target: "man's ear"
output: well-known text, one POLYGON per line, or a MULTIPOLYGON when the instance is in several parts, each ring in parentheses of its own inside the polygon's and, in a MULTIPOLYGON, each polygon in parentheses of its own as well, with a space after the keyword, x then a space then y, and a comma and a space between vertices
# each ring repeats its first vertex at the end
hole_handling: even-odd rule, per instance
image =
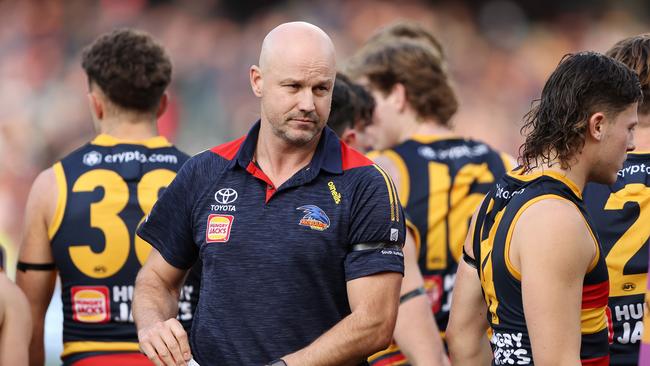
POLYGON ((605 124, 607 120, 605 114, 601 112, 596 113, 592 114, 587 122, 588 126, 587 127, 588 134, 597 141, 601 141, 603 137, 605 128, 605 124))
POLYGON ((401 112, 405 109, 407 105, 406 90, 402 83, 396 83, 392 88, 388 97, 389 101, 395 106, 397 110, 401 112))
POLYGON ((164 93, 161 98, 159 105, 156 112, 156 118, 160 118, 163 115, 166 110, 168 106, 169 98, 167 93, 164 93))
POLYGON ((89 107, 94 118, 98 121, 103 119, 105 111, 105 107, 102 99, 94 92, 90 91, 87 95, 89 107))
POLYGON ((263 82, 262 74, 261 70, 257 65, 253 65, 250 69, 249 74, 250 81, 253 92, 255 96, 260 97, 262 96, 263 82))
POLYGON ((346 128, 342 134, 341 136, 341 140, 346 144, 356 149, 358 149, 356 145, 357 145, 357 135, 355 130, 350 128, 346 128))

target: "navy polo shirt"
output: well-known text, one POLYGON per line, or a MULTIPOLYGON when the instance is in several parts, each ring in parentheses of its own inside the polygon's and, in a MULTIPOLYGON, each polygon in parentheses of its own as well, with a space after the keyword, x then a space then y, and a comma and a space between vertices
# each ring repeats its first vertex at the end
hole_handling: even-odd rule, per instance
POLYGON ((257 122, 247 136, 196 155, 186 163, 158 201, 147 220, 139 229, 138 235, 153 245, 170 265, 188 270, 199 256, 203 262, 201 293, 190 337, 193 355, 200 365, 261 365, 307 346, 350 313, 346 289, 346 281, 383 272, 403 272, 403 258, 401 250, 405 235, 405 221, 395 188, 387 174, 362 155, 341 142, 332 130, 325 128, 311 162, 279 187, 275 187, 252 160, 261 123, 257 122))

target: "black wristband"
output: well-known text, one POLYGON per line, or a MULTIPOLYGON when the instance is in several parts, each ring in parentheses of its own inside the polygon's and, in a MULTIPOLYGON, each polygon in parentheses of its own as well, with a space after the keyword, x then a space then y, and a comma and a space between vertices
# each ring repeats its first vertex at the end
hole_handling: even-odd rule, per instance
POLYGON ((282 359, 278 359, 276 360, 272 361, 266 366, 287 366, 286 362, 282 359))
POLYGON ((421 295, 425 295, 426 293, 425 289, 423 287, 419 287, 401 296, 399 300, 400 304, 401 304, 411 299, 421 295))
POLYGON ((54 263, 28 263, 19 261, 16 268, 20 271, 25 272, 29 270, 40 271, 49 271, 56 270, 56 264, 54 263))

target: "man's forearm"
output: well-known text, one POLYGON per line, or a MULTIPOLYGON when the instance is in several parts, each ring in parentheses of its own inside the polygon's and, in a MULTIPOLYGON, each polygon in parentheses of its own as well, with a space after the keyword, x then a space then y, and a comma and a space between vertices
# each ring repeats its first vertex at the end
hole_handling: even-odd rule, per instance
POLYGON ((29 346, 29 366, 43 366, 45 362, 44 341, 44 329, 41 322, 41 326, 36 326, 32 328, 32 337, 29 346))
POLYGON ((161 279, 154 273, 143 269, 137 277, 133 300, 133 315, 138 329, 140 329, 171 318, 175 318, 178 312, 178 307, 179 289, 169 289, 161 279))
POLYGON ((372 354, 387 347, 391 339, 395 318, 379 321, 375 316, 358 312, 349 315, 307 347, 300 350, 283 358, 289 366, 303 365, 308 366, 351 365, 357 365, 372 354))
POLYGON ((448 342, 450 349, 451 361, 454 366, 479 366, 483 365, 488 366, 492 363, 493 354, 486 334, 485 337, 476 338, 478 342, 472 342, 468 343, 466 340, 475 338, 466 337, 465 341, 460 340, 448 342))
POLYGON ((431 311, 430 304, 425 296, 420 296, 408 300, 400 305, 394 336, 395 340, 402 351, 412 365, 426 365, 433 366, 446 365, 446 356, 441 337, 431 311))

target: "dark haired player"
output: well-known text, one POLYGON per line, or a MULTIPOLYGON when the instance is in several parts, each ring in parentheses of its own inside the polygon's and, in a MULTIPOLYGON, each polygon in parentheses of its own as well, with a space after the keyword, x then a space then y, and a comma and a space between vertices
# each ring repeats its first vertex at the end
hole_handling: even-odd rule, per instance
POLYGON ((639 346, 643 332, 644 298, 646 287, 648 268, 648 243, 650 236, 650 33, 623 39, 612 47, 606 54, 632 68, 639 77, 644 95, 643 102, 639 105, 638 114, 639 123, 636 128, 635 139, 637 151, 628 153, 623 169, 619 171, 615 185, 589 184, 585 189, 584 200, 593 219, 605 256, 609 273, 609 304, 612 314, 614 334, 611 347, 611 365, 620 366, 636 366, 639 358, 639 346))
POLYGON ((448 340, 453 366, 486 365, 492 360, 492 365, 563 365, 609 366, 608 312, 608 275, 603 252, 582 198, 582 191, 588 181, 613 184, 628 152, 634 148, 633 131, 637 123, 637 107, 642 95, 637 75, 623 64, 607 56, 591 52, 566 56, 546 82, 539 103, 527 114, 524 126, 526 139, 521 149, 521 168, 507 174, 485 198, 475 216, 464 246, 464 262, 460 264, 448 333, 448 340), (490 341, 485 335, 489 326, 490 341))
MULTIPOLYGON (((44 355, 43 344, 44 316, 52 295, 57 271, 61 275, 64 321, 62 358, 65 365, 151 365, 150 361, 140 353, 131 312, 131 303, 136 275, 152 249, 148 244, 135 236, 136 228, 150 210, 161 192, 188 158, 161 136, 157 136, 156 121, 164 112, 167 105, 165 90, 170 81, 172 65, 164 49, 147 34, 131 30, 118 30, 100 36, 83 53, 82 65, 87 75, 89 84, 88 100, 98 135, 90 142, 70 154, 39 175, 34 183, 28 200, 23 241, 18 262, 17 282, 29 298, 34 324, 30 352, 30 365, 43 365, 44 355)), ((192 308, 198 294, 198 278, 192 275, 179 302, 179 319, 189 328, 192 315, 192 308)))

